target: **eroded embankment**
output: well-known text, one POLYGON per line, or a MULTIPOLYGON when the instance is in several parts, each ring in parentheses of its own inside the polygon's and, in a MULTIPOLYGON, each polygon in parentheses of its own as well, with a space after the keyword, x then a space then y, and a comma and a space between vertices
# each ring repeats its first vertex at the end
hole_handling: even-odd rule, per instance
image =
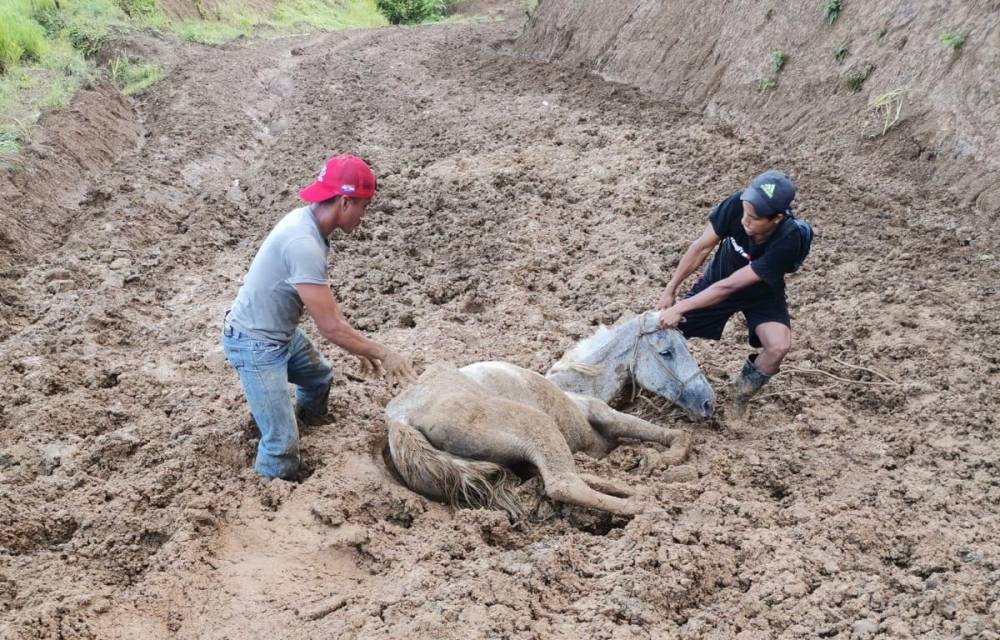
POLYGON ((1000 7, 996 1, 941 3, 901 0, 879 3, 823 3, 838 7, 832 25, 816 3, 712 0, 694 10, 686 4, 643 0, 587 2, 544 0, 516 44, 517 51, 533 58, 591 70, 608 79, 638 85, 739 126, 751 125, 770 136, 829 159, 858 152, 883 158, 885 170, 906 173, 914 180, 933 179, 948 187, 958 201, 968 206, 968 223, 995 225, 1000 213, 1000 141, 995 132, 1000 113, 1000 7), (869 108, 871 99, 899 90, 900 120, 888 136, 880 137, 885 120, 869 108), (959 37, 963 40, 957 50, 946 45, 959 37), (775 55, 781 55, 780 70, 775 70, 775 55))

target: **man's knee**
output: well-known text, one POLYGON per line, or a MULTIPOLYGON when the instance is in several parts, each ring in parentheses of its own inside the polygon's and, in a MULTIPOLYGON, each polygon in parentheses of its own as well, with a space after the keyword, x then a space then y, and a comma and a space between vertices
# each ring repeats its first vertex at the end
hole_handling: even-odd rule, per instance
POLYGON ((787 354, 790 349, 791 342, 790 335, 786 333, 785 335, 770 343, 764 345, 765 350, 771 354, 776 360, 782 360, 787 354))
POLYGON ((758 327, 757 333, 764 351, 767 355, 769 360, 776 362, 780 362, 787 354, 790 349, 791 343, 791 333, 790 328, 785 325, 776 323, 769 323, 758 327))

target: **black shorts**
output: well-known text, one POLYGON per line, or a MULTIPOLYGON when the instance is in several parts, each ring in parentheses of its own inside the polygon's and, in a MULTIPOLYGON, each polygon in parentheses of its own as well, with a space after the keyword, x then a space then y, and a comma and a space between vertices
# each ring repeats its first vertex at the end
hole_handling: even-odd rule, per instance
MULTIPOLYGON (((700 309, 687 313, 678 328, 686 338, 695 337, 717 340, 721 338, 724 327, 733 314, 742 312, 748 325, 749 343, 753 348, 761 348, 762 344, 755 332, 757 327, 768 322, 778 322, 790 328, 790 319, 786 299, 783 292, 770 296, 747 298, 737 295, 710 307, 700 309)), ((695 295, 713 283, 706 283, 704 278, 700 278, 684 298, 695 295)))

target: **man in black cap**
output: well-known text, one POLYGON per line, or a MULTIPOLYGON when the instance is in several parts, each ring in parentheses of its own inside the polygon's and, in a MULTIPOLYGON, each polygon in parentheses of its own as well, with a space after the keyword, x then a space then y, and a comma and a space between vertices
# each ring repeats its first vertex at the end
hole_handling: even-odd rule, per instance
POLYGON ((727 415, 738 418, 744 417, 749 399, 776 373, 790 346, 791 332, 783 275, 798 270, 808 252, 812 236, 811 227, 793 217, 790 205, 797 191, 791 179, 780 171, 770 170, 755 178, 747 189, 734 193, 717 205, 709 214, 709 224, 700 237, 692 243, 682 258, 659 300, 661 326, 677 328, 687 337, 699 337, 716 340, 721 337, 726 322, 735 312, 742 312, 747 322, 751 347, 763 349, 760 353, 751 354, 743 366, 739 380, 731 384, 727 415), (712 260, 683 299, 677 302, 677 290, 684 281, 701 266, 715 247, 719 247, 712 260))

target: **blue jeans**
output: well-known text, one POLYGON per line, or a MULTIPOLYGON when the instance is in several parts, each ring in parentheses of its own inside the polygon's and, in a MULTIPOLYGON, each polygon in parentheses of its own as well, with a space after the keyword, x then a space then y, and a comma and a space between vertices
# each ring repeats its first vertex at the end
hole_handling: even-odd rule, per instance
POLYGON ((225 320, 223 329, 222 346, 229 363, 236 369, 251 411, 261 435, 258 447, 255 469, 259 475, 269 478, 297 479, 299 467, 299 437, 296 414, 306 418, 324 416, 328 410, 327 404, 333 373, 330 363, 320 355, 301 329, 297 329, 288 343, 262 339, 245 333, 225 320), (294 409, 288 393, 288 382, 295 384, 296 403, 294 409))

